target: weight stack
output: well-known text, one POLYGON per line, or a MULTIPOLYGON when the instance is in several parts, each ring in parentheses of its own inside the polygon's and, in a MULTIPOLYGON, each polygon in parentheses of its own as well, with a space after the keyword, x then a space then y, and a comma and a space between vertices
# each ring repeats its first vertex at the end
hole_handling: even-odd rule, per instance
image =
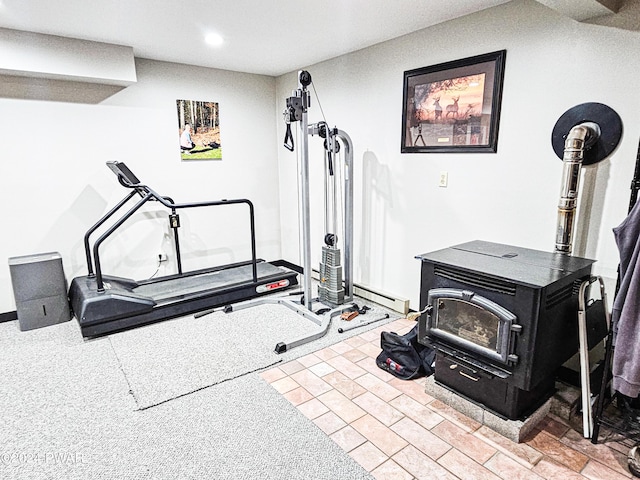
POLYGON ((320 283, 318 289, 318 295, 321 302, 327 304, 336 306, 344 303, 344 289, 342 281, 342 270, 340 249, 323 245, 322 250, 322 259, 319 270, 320 276, 320 283))
POLYGON ((48 253, 9 258, 9 265, 20 331, 30 330, 68 321, 71 317, 67 294, 66 282, 63 270, 62 259, 58 252, 48 253))

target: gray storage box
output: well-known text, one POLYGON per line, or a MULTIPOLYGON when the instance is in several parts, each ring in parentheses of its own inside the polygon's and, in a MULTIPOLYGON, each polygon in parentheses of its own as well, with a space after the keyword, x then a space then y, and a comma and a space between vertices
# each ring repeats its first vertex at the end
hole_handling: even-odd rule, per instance
POLYGON ((60 254, 56 252, 9 258, 9 265, 20 330, 26 331, 68 321, 71 319, 65 278, 60 254))

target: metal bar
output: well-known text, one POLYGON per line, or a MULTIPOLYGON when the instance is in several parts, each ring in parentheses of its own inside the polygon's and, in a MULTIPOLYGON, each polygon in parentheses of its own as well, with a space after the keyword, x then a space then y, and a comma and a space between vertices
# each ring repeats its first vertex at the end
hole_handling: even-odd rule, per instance
POLYGON ((602 380, 595 410, 592 414, 592 421, 591 442, 597 445, 599 432, 604 406, 604 402, 608 380, 609 368, 610 370, 613 354, 613 341, 614 333, 609 310, 607 306, 608 304, 604 281, 601 277, 597 277, 600 285, 600 294, 604 307, 605 319, 608 329, 608 334, 606 338, 603 374, 602 380))
POLYGON ((343 145, 345 163, 344 174, 344 194, 345 198, 344 209, 344 259, 344 263, 345 301, 350 302, 353 298, 354 293, 353 266, 353 178, 354 172, 352 143, 348 133, 338 129, 337 136, 342 141, 343 145))
POLYGON ((143 205, 153 197, 150 192, 140 200, 122 217, 95 241, 93 248, 93 254, 95 263, 97 291, 102 292, 105 290, 102 275, 101 265, 99 259, 99 247, 104 240, 105 240, 129 218, 143 205))
POLYGON ((590 438, 593 431, 593 423, 591 399, 589 353, 586 318, 586 304, 585 297, 587 289, 591 284, 597 280, 594 276, 582 282, 579 292, 578 326, 579 344, 579 353, 581 381, 582 408, 583 424, 583 434, 584 438, 590 438))
POLYGON ((216 206, 220 205, 237 204, 243 203, 247 204, 252 203, 247 199, 225 199, 213 201, 197 202, 177 203, 168 200, 168 197, 164 197, 160 195, 152 189, 146 186, 144 192, 151 194, 153 198, 166 207, 170 209, 195 208, 199 207, 216 206))
POLYGON ((635 206, 640 188, 640 143, 638 148, 634 174, 631 185, 631 191, 630 202, 628 212, 630 213, 633 207, 635 206))
POLYGON ((303 106, 300 123, 301 141, 301 153, 299 157, 299 211, 300 237, 304 282, 303 288, 304 290, 304 301, 305 305, 308 310, 312 310, 311 279, 311 257, 310 234, 310 212, 309 187, 308 116, 307 112, 308 98, 308 92, 305 86, 300 83, 300 94, 302 98, 303 106))
MULTIPOLYGON (((332 180, 333 176, 329 174, 329 165, 330 159, 329 157, 331 154, 327 148, 323 149, 324 155, 324 209, 325 213, 324 224, 324 233, 337 233, 334 228, 332 228, 331 220, 329 212, 333 212, 332 201, 329 195, 329 187, 332 180)), ((327 126, 325 130, 327 133, 327 141, 329 142, 328 138, 329 134, 327 126)), ((320 122, 317 126, 321 126, 320 122)), ((329 143, 326 144, 329 146, 329 143)))
POLYGON ((253 282, 257 283, 258 279, 257 272, 256 242, 255 233, 255 227, 254 206, 251 201, 247 200, 246 202, 249 207, 250 221, 251 250, 252 252, 252 268, 253 282))
POLYGON ((608 373, 611 367, 613 352, 613 340, 614 334, 612 326, 610 325, 606 341, 605 348, 604 366, 602 382, 601 381, 600 391, 596 405, 595 414, 595 418, 591 440, 592 444, 597 444, 601 424, 608 381, 608 373))
POLYGON ((336 142, 337 140, 334 131, 329 129, 327 125, 327 140, 329 149, 328 154, 330 157, 331 163, 327 166, 332 169, 327 172, 329 175, 329 180, 327 186, 327 194, 330 188, 331 197, 331 224, 330 222, 331 233, 338 234, 338 195, 337 188, 339 180, 338 156, 336 142))
POLYGON ((138 193, 134 190, 132 191, 122 200, 89 229, 86 233, 84 237, 84 245, 87 264, 88 274, 91 278, 94 274, 93 267, 93 263, 91 255, 91 251, 89 239, 90 235, 96 230, 103 224, 125 204, 134 196, 138 193))
POLYGON ((316 314, 309 308, 302 308, 301 304, 286 298, 280 297, 265 297, 234 305, 224 310, 227 313, 266 304, 274 304, 283 306, 291 310, 316 324, 322 328, 320 330, 311 334, 304 335, 288 342, 279 342, 275 348, 275 353, 283 353, 295 347, 305 344, 322 337, 326 334, 331 324, 332 318, 347 310, 353 309, 355 305, 351 303, 339 306, 321 315, 316 314))
MULTIPOLYGON (((183 273, 182 268, 181 253, 179 240, 178 227, 177 225, 170 225, 174 232, 174 245, 176 253, 176 260, 177 271, 180 275, 183 273)), ((176 215, 176 210, 172 208, 172 215, 176 215)))
POLYGON ((364 323, 353 325, 347 328, 342 328, 342 327, 338 329, 338 333, 344 333, 349 331, 376 323, 389 318, 391 316, 388 314, 384 314, 384 315, 378 318, 369 321, 364 323))

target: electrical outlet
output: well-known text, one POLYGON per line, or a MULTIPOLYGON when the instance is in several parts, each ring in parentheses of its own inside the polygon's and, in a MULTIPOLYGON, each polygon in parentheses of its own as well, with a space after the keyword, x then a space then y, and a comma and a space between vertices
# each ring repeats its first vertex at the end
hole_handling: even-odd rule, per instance
POLYGON ((442 171, 441 173, 440 171, 439 182, 439 187, 447 187, 448 185, 448 172, 444 171, 442 171))
POLYGON ((160 253, 158 256, 158 261, 161 263, 167 261, 168 257, 166 253, 160 253))

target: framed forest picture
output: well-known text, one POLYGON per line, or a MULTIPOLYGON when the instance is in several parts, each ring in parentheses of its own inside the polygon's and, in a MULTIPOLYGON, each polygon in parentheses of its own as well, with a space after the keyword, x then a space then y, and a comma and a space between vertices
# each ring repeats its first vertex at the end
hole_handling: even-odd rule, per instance
POLYGON ((222 152, 220 131, 219 106, 218 102, 186 100, 176 100, 178 123, 178 131, 181 160, 222 160, 222 152))

